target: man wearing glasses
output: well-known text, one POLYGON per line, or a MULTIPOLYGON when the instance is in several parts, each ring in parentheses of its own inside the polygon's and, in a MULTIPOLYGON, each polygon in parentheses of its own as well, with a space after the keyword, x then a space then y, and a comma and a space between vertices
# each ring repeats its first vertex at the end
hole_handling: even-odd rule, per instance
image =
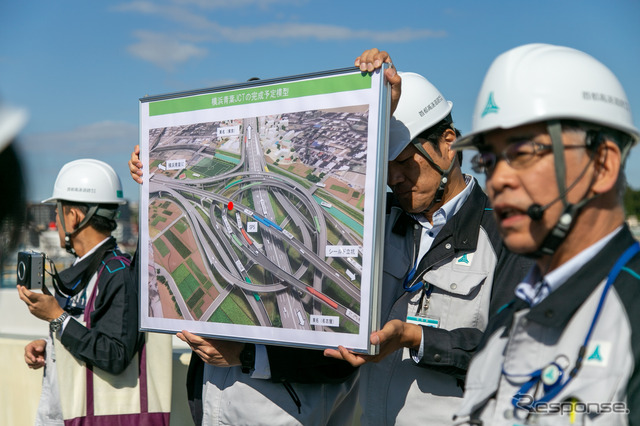
MULTIPOLYGON (((478 346, 490 315, 511 298, 514 286, 530 266, 527 260, 508 251, 502 243, 486 196, 475 179, 461 172, 460 154, 451 148, 459 134, 454 126, 451 113, 453 105, 426 78, 414 73, 397 73, 389 67, 384 75, 392 85, 392 98, 397 99, 401 76, 402 93, 390 123, 388 159, 388 184, 393 192, 386 218, 381 306, 382 328, 371 335, 371 343, 380 345, 380 354, 375 356, 358 355, 344 348, 324 350, 326 355, 347 360, 354 366, 360 366, 360 399, 363 425, 420 424, 437 425, 448 424, 461 401, 468 362, 478 346)), ((372 49, 363 53, 356 61, 362 71, 371 71, 390 59, 387 53, 372 49)))
POLYGON ((532 44, 514 48, 495 59, 485 78, 474 111, 472 132, 454 143, 454 149, 476 148, 479 152, 473 159, 474 169, 487 175, 487 189, 504 242, 511 251, 535 258, 535 265, 516 289, 516 296, 489 324, 482 347, 472 360, 467 377, 464 400, 457 419, 476 425, 640 424, 640 317, 632 310, 640 301, 640 248, 626 225, 622 200, 625 187, 624 163, 630 148, 638 141, 639 131, 633 124, 625 91, 611 71, 588 54, 569 48, 542 44, 532 44))

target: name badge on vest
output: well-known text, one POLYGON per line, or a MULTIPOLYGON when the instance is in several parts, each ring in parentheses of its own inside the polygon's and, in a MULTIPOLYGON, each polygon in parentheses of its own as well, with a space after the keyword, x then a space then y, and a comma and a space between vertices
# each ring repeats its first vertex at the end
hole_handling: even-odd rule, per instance
POLYGON ((435 328, 439 328, 439 319, 431 317, 422 316, 420 315, 412 316, 408 315, 405 322, 435 328))
POLYGON ((439 319, 433 316, 427 314, 429 309, 431 292, 432 292, 433 288, 430 284, 425 284, 427 285, 423 288, 423 292, 420 299, 420 305, 416 314, 414 315, 407 315, 406 322, 423 326, 431 327, 435 328, 439 328, 439 319))

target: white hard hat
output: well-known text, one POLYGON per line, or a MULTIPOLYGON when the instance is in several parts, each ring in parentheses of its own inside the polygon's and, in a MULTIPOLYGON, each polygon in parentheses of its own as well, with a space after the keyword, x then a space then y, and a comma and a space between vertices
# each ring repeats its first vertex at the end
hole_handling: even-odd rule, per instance
POLYGON ((389 146, 388 158, 391 162, 401 153, 412 140, 426 130, 434 126, 451 113, 453 103, 446 100, 437 88, 424 77, 418 74, 409 72, 398 72, 402 79, 402 93, 398 104, 390 123, 389 146))
POLYGON ((631 135, 637 143, 640 134, 633 124, 628 99, 619 81, 609 69, 590 55, 571 48, 545 44, 527 44, 510 50, 497 57, 488 70, 477 99, 472 122, 472 131, 454 143, 453 149, 472 148, 475 136, 497 129, 508 129, 527 124, 557 119, 578 120, 605 126, 631 135))
POLYGON ((121 182, 118 176, 112 167, 106 163, 93 159, 80 159, 65 164, 60 171, 55 182, 52 196, 41 202, 45 203, 60 200, 91 204, 125 204, 121 182))
POLYGON ((16 136, 24 126, 26 124, 28 115, 26 110, 4 106, 0 106, 0 151, 2 151, 16 136))

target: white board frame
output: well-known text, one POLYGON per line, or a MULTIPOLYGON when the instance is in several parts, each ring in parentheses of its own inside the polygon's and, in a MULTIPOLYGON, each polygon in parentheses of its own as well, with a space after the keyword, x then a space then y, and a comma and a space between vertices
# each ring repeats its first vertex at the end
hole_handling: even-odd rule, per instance
POLYGON ((188 330, 199 335, 221 339, 320 349, 344 346, 361 353, 377 354, 377 347, 369 343, 370 333, 379 327, 386 188, 389 109, 389 89, 381 71, 362 73, 354 67, 270 80, 258 80, 242 84, 140 98, 140 158, 145 166, 140 198, 140 330, 171 333, 188 330), (244 298, 257 324, 252 325, 219 321, 207 321, 233 289, 244 298), (353 219, 336 219, 325 211, 335 208, 335 216, 344 215, 344 202, 335 191, 348 191, 361 198, 361 242, 354 245, 353 219), (280 170, 280 158, 270 150, 275 146, 288 156, 288 165, 304 164, 316 178, 332 183, 328 189, 322 181, 305 189, 305 179, 280 170), (269 315, 256 313, 264 308, 263 297, 251 303, 251 285, 262 285, 280 298, 269 315), (271 265, 284 253, 290 265, 310 266, 321 278, 292 278, 294 270, 271 265), (317 287, 325 294, 331 272, 337 276, 330 299, 340 305, 336 308, 300 286, 317 287), (194 171, 202 164, 220 165, 230 162, 230 170, 206 177, 194 171), (313 232, 301 225, 304 213, 312 216, 325 215, 312 243, 313 232), (259 222, 260 234, 243 241, 239 223, 259 222), (306 194, 298 199, 299 211, 288 209, 278 192, 295 200, 295 190, 306 194), (330 228, 352 235, 332 242, 319 237, 330 228), (180 230, 190 232, 196 243, 179 252, 180 230), (344 288, 359 277, 359 302, 344 288), (254 282, 246 272, 253 267, 271 282, 254 282), (188 268, 197 262, 204 266, 197 275, 188 268), (178 309, 165 307, 171 292, 178 309), (278 224, 277 210, 291 213, 278 224), (293 133, 282 135, 291 121, 295 122, 293 133), (277 228, 290 228, 297 234, 293 238, 277 228), (310 193, 322 194, 314 207, 310 193), (337 253, 322 264, 317 261, 330 253, 337 253), (319 141, 310 139, 314 128, 318 129, 319 141), (264 171, 248 163, 261 160, 264 171), (258 205, 256 196, 263 200, 267 194, 270 202, 258 205), (285 311, 290 300, 296 313, 285 311), (296 151, 303 151, 306 159, 296 158, 296 151), (335 155, 334 164, 321 161, 335 155), (332 134, 346 139, 331 142, 332 134), (176 257, 187 254, 176 267, 176 257), (342 147, 347 156, 334 154, 342 147), (277 138, 287 136, 292 138, 279 143, 277 138), (353 177, 355 184, 341 185, 353 177), (361 150, 346 146, 348 140, 361 150), (279 285, 290 290, 273 291, 279 285), (269 255, 270 238, 275 248, 269 255), (202 283, 208 279, 209 289, 202 283))

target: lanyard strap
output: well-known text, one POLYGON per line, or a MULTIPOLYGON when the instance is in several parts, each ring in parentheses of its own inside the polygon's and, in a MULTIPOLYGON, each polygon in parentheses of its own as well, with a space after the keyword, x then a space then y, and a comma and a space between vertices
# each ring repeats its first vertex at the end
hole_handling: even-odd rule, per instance
MULTIPOLYGON (((95 301, 97 296, 100 277, 106 266, 106 263, 103 261, 102 265, 98 271, 96 280, 91 294, 85 306, 84 316, 84 320, 86 324, 87 328, 91 328, 91 314, 95 308, 95 301)), ((125 256, 115 256, 108 259, 107 261, 113 261, 111 260, 121 261, 124 265, 129 266, 132 262, 125 256)))
POLYGON ((418 279, 418 282, 413 282, 414 277, 417 271, 420 261, 418 257, 420 247, 422 228, 414 226, 413 235, 413 267, 405 278, 403 283, 403 287, 406 292, 413 292, 419 290, 423 285, 422 281, 418 279))
MULTIPOLYGON (((146 339, 139 353, 139 364, 138 377, 140 382, 139 386, 140 398, 140 413, 148 413, 148 397, 147 380, 146 357, 146 339)), ((95 417, 94 406, 95 395, 94 394, 93 365, 87 365, 85 370, 86 384, 86 417, 91 418, 95 417)), ((97 273, 96 281, 88 302, 85 306, 84 319, 87 328, 91 328, 91 321, 90 314, 94 311, 100 277, 106 266, 106 264, 103 260, 102 265, 97 273)), ((126 256, 118 255, 110 258, 106 261, 114 260, 122 262, 125 266, 130 266, 131 262, 126 256)))
MULTIPOLYGON (((538 405, 547 403, 560 393, 572 380, 577 374, 582 365, 587 347, 603 308, 606 297, 610 288, 627 262, 637 254, 640 250, 640 243, 636 242, 629 246, 625 251, 618 259, 609 273, 598 304, 597 308, 583 344, 580 348, 578 354, 574 367, 571 371, 566 381, 562 381, 562 374, 555 385, 549 386, 549 390, 539 399, 533 401, 527 405, 522 404, 522 399, 530 389, 540 381, 543 373, 544 369, 539 369, 528 375, 530 378, 520 389, 512 399, 512 403, 515 408, 522 408, 530 411, 535 410, 538 405)), ((503 374, 508 375, 503 369, 503 374)))

